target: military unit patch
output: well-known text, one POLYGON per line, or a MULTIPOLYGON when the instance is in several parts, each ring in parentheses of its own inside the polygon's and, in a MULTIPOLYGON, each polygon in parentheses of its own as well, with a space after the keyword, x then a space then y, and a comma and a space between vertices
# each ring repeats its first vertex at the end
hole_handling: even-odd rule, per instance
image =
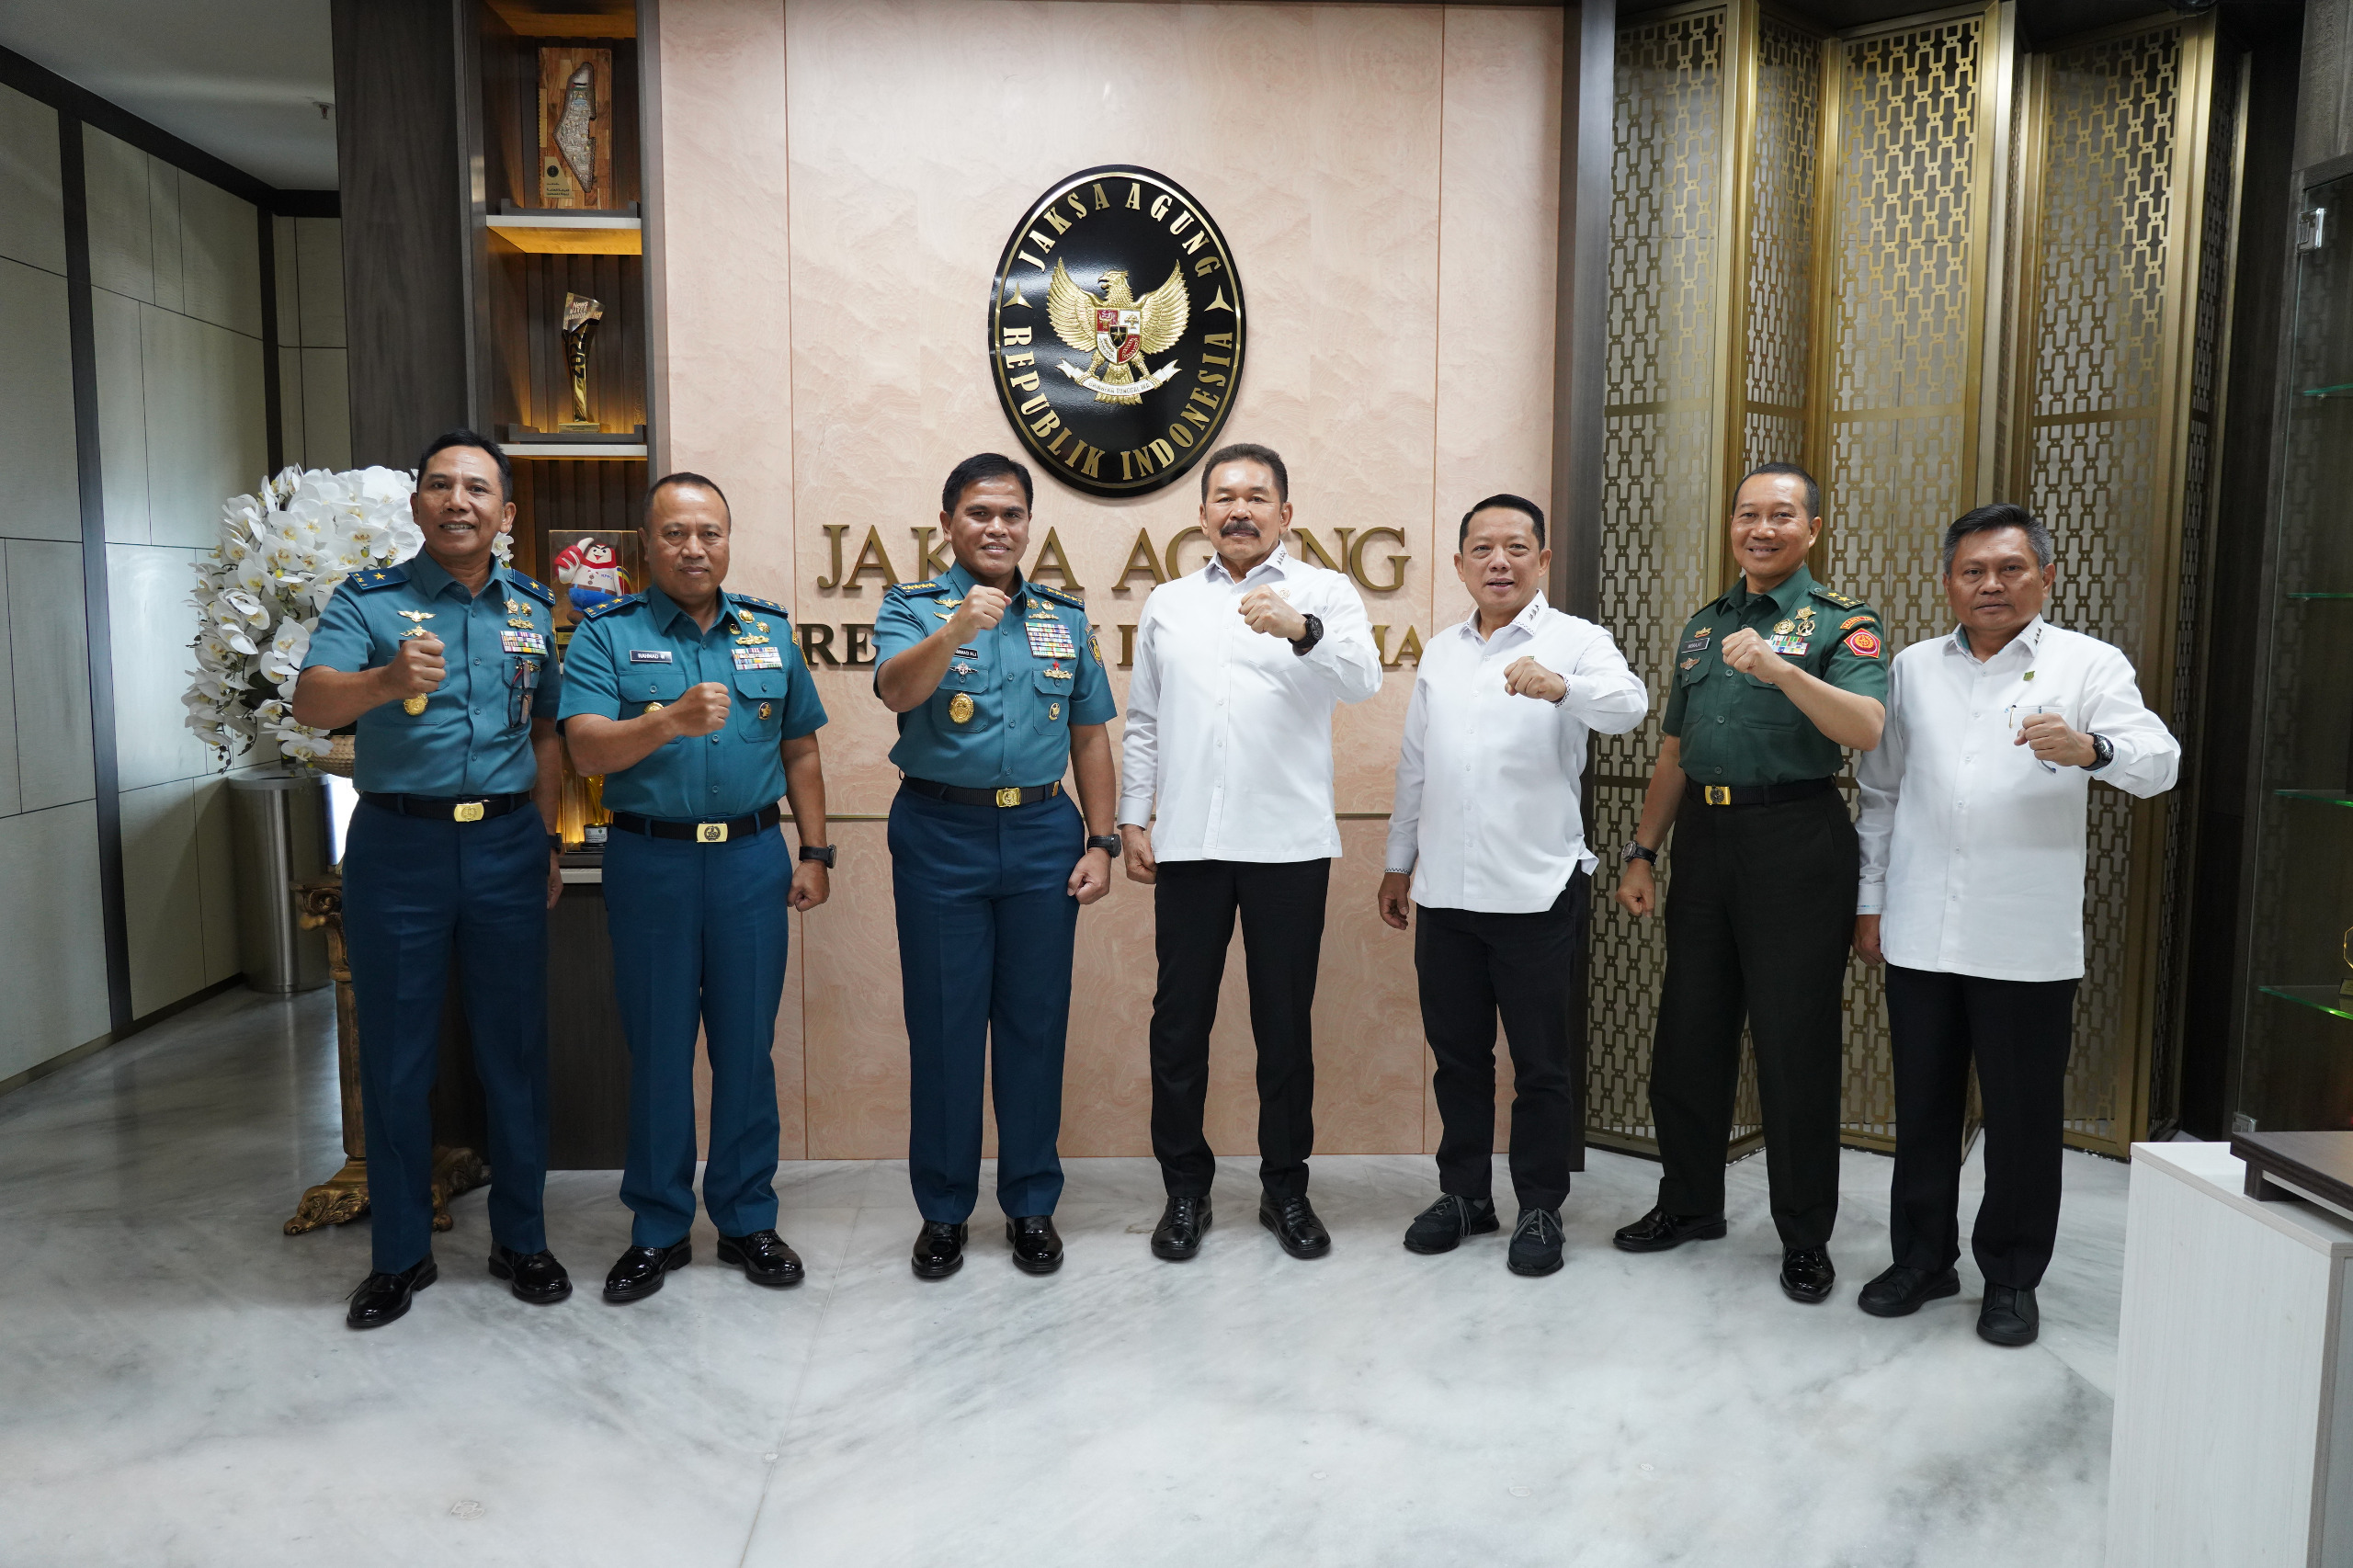
POLYGON ((1880 639, 1872 630, 1865 628, 1857 630, 1847 637, 1846 645, 1859 656, 1876 659, 1880 656, 1882 645, 1880 639))

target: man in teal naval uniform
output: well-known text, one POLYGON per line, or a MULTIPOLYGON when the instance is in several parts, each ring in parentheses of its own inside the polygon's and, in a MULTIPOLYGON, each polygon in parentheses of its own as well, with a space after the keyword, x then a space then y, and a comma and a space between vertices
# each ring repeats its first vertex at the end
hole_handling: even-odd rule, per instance
POLYGON ((613 815, 603 870, 617 993, 631 1057, 630 1140, 620 1196, 635 1215, 631 1244, 607 1276, 605 1299, 625 1303, 659 1291, 667 1273, 689 1262, 696 1142, 693 1068, 698 1030, 706 1038, 712 1088, 703 1204, 718 1232, 717 1256, 759 1285, 789 1288, 803 1278, 803 1263, 779 1235, 774 1181, 780 1131, 771 1051, 786 971, 790 910, 808 911, 827 900, 834 852, 827 843, 824 790, 816 732, 827 720, 780 605, 722 591, 730 562, 731 512, 718 484, 697 473, 663 477, 646 494, 641 528, 652 586, 591 610, 567 649, 561 726, 579 772, 604 778, 602 801, 613 815), (790 801, 800 842, 797 868, 779 830, 779 796, 790 801))
POLYGON ((411 510, 424 535, 423 552, 396 566, 356 573, 337 588, 311 640, 291 709, 297 722, 327 730, 357 722, 355 779, 361 800, 351 819, 343 861, 345 924, 357 1009, 372 1231, 373 1270, 351 1297, 347 1320, 355 1329, 380 1326, 406 1313, 415 1290, 433 1284, 430 1092, 436 1074, 443 995, 455 942, 476 1070, 485 1095, 491 1170, 489 1270, 527 1301, 547 1305, 570 1295, 570 1279, 547 1247, 541 1204, 547 1156, 546 911, 562 892, 553 828, 562 778, 551 590, 495 560, 494 541, 514 524, 511 466, 486 438, 462 429, 439 437, 425 449, 411 510))
POLYGON ((943 485, 941 520, 958 563, 940 578, 891 587, 875 622, 876 692, 899 719, 900 738, 890 756, 904 775, 888 822, 911 1071, 910 1178, 923 1221, 911 1258, 918 1278, 942 1278, 959 1268, 978 1190, 984 1065, 989 1071, 999 1138, 997 1193, 1016 1265, 1035 1275, 1054 1271, 1063 1252, 1051 1218, 1063 1184, 1056 1145, 1077 909, 1108 892, 1117 781, 1106 725, 1116 710, 1081 601, 1021 577, 1035 489, 1028 468, 991 452, 960 462, 943 485), (1062 787, 1065 770, 1074 770, 1085 821, 1062 787))

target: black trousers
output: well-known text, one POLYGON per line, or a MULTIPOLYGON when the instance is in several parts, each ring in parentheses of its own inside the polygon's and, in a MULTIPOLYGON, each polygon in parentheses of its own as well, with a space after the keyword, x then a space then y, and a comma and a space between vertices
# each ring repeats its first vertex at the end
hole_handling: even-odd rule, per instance
POLYGON ((1496 1032, 1499 1014, 1515 1070, 1508 1159, 1518 1206, 1558 1210, 1569 1191, 1579 1104, 1569 1028, 1574 965, 1588 912, 1589 878, 1580 869, 1548 911, 1512 915, 1425 907, 1416 910, 1415 952, 1423 1023, 1434 1056, 1433 1090, 1443 1125, 1437 1158, 1442 1192, 1478 1200, 1491 1198, 1495 1124, 1496 1032))
POLYGON ((1303 1195, 1308 1185, 1307 1160, 1313 1145, 1312 1011, 1328 890, 1329 860, 1267 864, 1214 860, 1161 861, 1154 887, 1158 979, 1150 1033, 1153 1143, 1170 1197, 1206 1197, 1211 1190, 1215 1158, 1203 1132, 1210 1040, 1236 915, 1241 918, 1256 1062, 1262 1184, 1277 1199, 1303 1195))
POLYGON ((1686 801, 1676 817, 1670 891, 1665 912, 1668 952, 1654 1039, 1650 1093, 1664 1171, 1657 1202, 1670 1214, 1702 1215, 1722 1212, 1744 1017, 1754 1046, 1767 1150, 1771 1211, 1786 1249, 1826 1244, 1836 1216, 1843 1027, 1842 991, 1853 928, 1859 842, 1842 799, 1836 791, 1774 805, 1711 807, 1686 801))
POLYGON ((1958 1206, 1969 1066, 1974 1058, 1984 1119, 1986 1186, 1972 1236, 1974 1258, 1988 1283, 2031 1290, 2040 1282, 2052 1254, 2061 1203, 2064 1074, 2072 1043, 2072 1008, 2079 981, 2017 982, 1890 966, 1886 971, 1899 1135, 1892 1188, 1891 1230, 1894 1262, 1937 1273, 1959 1259, 1958 1206))

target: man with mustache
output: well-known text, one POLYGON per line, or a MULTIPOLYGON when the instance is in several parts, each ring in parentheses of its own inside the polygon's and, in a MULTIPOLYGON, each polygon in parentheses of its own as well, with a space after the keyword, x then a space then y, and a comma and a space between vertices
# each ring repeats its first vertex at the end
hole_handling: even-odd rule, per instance
POLYGON ((1381 663, 1359 597, 1343 575, 1295 561, 1281 545, 1292 516, 1283 460, 1267 447, 1235 443, 1202 463, 1200 526, 1216 551, 1202 570, 1157 587, 1147 600, 1136 634, 1119 820, 1128 877, 1154 888, 1158 980, 1150 1034, 1153 1141, 1168 1199, 1151 1249, 1168 1261, 1194 1257, 1211 1223, 1214 1157, 1203 1131, 1209 1040, 1236 915, 1242 921, 1260 1101, 1260 1221, 1294 1258, 1325 1255, 1331 1240, 1307 1198, 1313 1090, 1311 1019, 1331 860, 1341 849, 1333 806, 1331 720, 1336 705, 1370 699, 1381 687, 1381 663))
POLYGON ((1819 488, 1796 464, 1770 463, 1753 471, 1736 489, 1728 541, 1738 581, 1691 618, 1677 642, 1658 756, 1615 898, 1630 914, 1648 917, 1658 901, 1652 868, 1671 827, 1676 836, 1650 1092, 1663 1170, 1655 1207, 1614 1235, 1620 1249, 1648 1253, 1725 1236, 1724 1177, 1745 1021, 1753 1041, 1765 1131, 1771 1210, 1784 1255, 1779 1282, 1790 1299, 1811 1305, 1827 1300, 1836 1279, 1827 1245, 1837 1209, 1843 991, 1853 914, 1845 888, 1859 868, 1856 830, 1833 780, 1847 749, 1868 752, 1880 743, 1888 680, 1879 619, 1870 608, 1816 583, 1804 562, 1822 528, 1819 488))
POLYGON ((1540 588, 1552 564, 1540 508, 1518 495, 1498 494, 1479 502, 1461 520, 1455 567, 1477 606, 1472 617, 1434 636, 1418 666, 1395 777, 1386 869, 1376 897, 1381 919, 1402 931, 1418 908, 1414 947, 1424 1028, 1437 1063, 1432 1086, 1444 1128, 1437 1154, 1442 1194, 1406 1230, 1404 1246, 1424 1255, 1454 1250, 1464 1237, 1499 1230, 1492 1189, 1497 1015, 1508 1039, 1515 1072, 1509 1162, 1519 1212, 1506 1258, 1513 1273, 1542 1277, 1562 1268, 1562 1221, 1579 1122, 1568 1019, 1596 859, 1584 842, 1581 790, 1588 732, 1625 733, 1647 714, 1649 694, 1603 628, 1550 608, 1540 588))
POLYGON ((291 707, 296 722, 325 730, 357 723, 355 780, 361 798, 349 824, 343 868, 346 929, 358 1028, 371 1222, 372 1270, 349 1300, 348 1325, 372 1329, 405 1315, 415 1291, 433 1284, 430 1094, 437 1072, 442 999, 455 944, 476 1070, 485 1095, 491 1170, 489 1270, 526 1302, 551 1305, 571 1294, 569 1277, 546 1245, 542 1202, 547 1151, 546 915, 562 892, 555 827, 562 773, 551 589, 496 560, 494 542, 514 525, 510 462, 487 437, 458 429, 426 448, 411 510, 425 537, 421 553, 398 565, 356 573, 337 588, 312 638, 291 707))

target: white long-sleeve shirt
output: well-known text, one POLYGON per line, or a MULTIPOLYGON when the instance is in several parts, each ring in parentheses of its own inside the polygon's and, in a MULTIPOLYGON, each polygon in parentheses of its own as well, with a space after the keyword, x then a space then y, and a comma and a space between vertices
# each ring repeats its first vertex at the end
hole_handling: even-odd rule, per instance
POLYGON ((1475 616, 1432 637, 1419 665, 1396 771, 1386 869, 1413 871, 1412 896, 1418 905, 1493 913, 1536 913, 1551 908, 1576 869, 1593 870, 1597 862, 1583 839, 1580 787, 1590 731, 1619 734, 1638 726, 1649 709, 1648 693, 1604 628, 1551 608, 1540 593, 1515 619, 1483 640, 1475 616), (1565 679, 1568 690, 1558 704, 1505 691, 1505 670, 1526 655, 1565 679))
POLYGON ((1218 859, 1275 863, 1337 857, 1342 851, 1334 808, 1331 717, 1336 704, 1361 702, 1380 689, 1382 670, 1361 600, 1345 575, 1300 562, 1280 545, 1237 583, 1215 556, 1201 570, 1156 587, 1147 598, 1138 629, 1124 728, 1120 825, 1152 824, 1153 854, 1159 860, 1218 859), (1243 596, 1270 585, 1296 609, 1322 620, 1323 638, 1303 655, 1284 639, 1252 631, 1238 611, 1243 596))
POLYGON ((1886 722, 1880 746, 1858 759, 1862 861, 1858 913, 1882 915, 1881 942, 1887 961, 1904 967, 2017 981, 2056 981, 2082 976, 2087 796, 2094 777, 2141 798, 2163 792, 2176 782, 2180 744, 2143 701, 2129 661, 2113 646, 2036 619, 1999 653, 1980 663, 1961 632, 1904 649, 1891 665, 1886 722), (2099 734, 2112 744, 2113 758, 2096 773, 2078 767, 2048 767, 2016 741, 2018 707, 2053 710, 2078 732, 2099 734))

